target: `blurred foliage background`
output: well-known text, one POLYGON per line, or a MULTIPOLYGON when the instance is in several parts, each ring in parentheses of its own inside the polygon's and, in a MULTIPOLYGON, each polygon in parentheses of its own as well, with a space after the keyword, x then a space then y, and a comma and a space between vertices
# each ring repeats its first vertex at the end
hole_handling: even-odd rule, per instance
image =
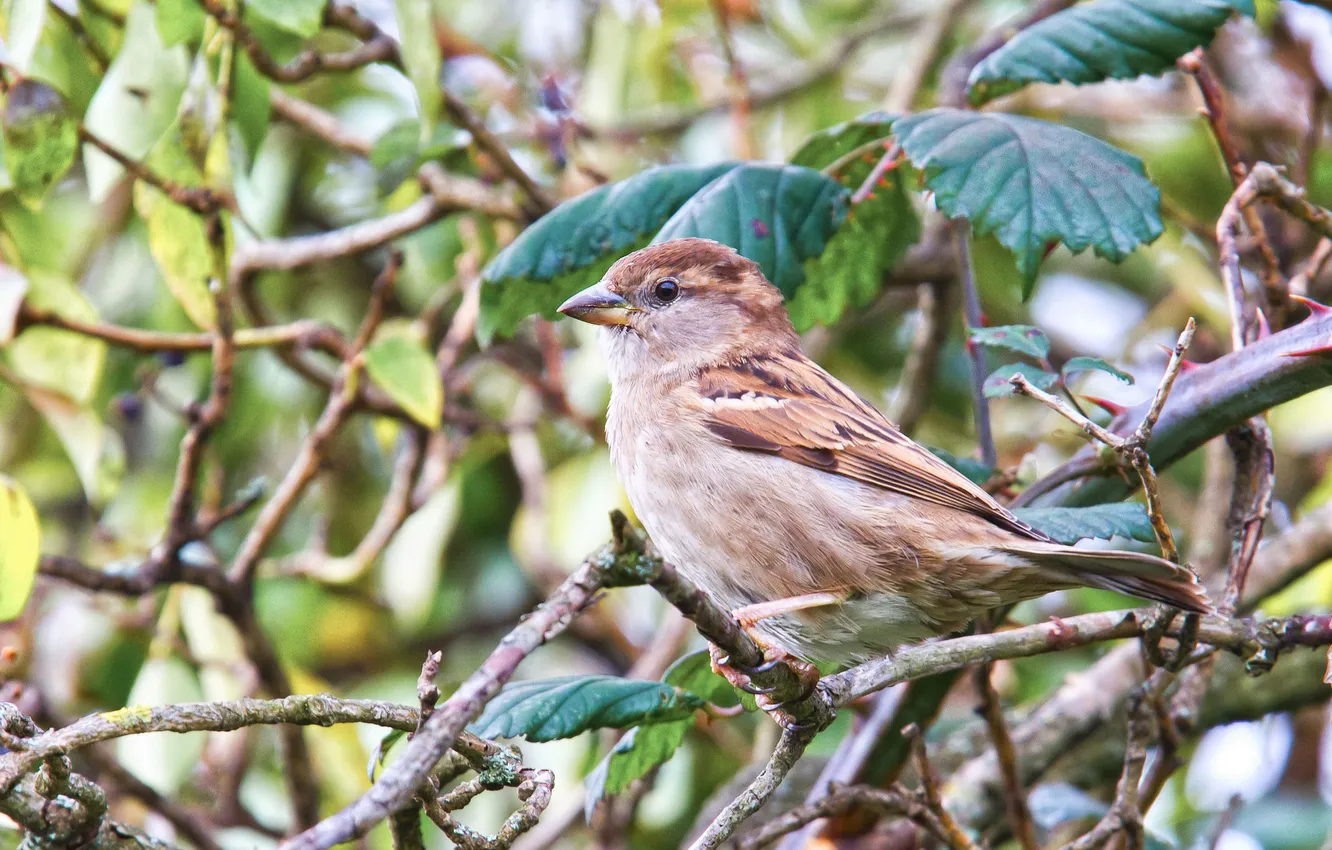
MULTIPOLYGON (((361 410, 335 435, 311 485, 268 545, 254 585, 256 615, 296 689, 411 703, 425 651, 443 649, 443 693, 472 671, 506 629, 607 537, 607 510, 627 507, 600 434, 609 389, 590 329, 530 320, 488 347, 446 335, 478 288, 478 272, 522 226, 505 217, 464 209, 437 216, 395 241, 405 257, 380 334, 456 358, 439 399, 421 399, 434 429, 361 410), (405 520, 389 539, 368 538, 406 451, 422 453, 405 520)), ((361 0, 355 7, 425 63, 435 56, 443 89, 481 120, 553 199, 563 199, 660 163, 707 163, 735 158, 786 161, 810 134, 885 105, 906 69, 920 69, 919 91, 900 107, 933 105, 946 59, 1023 10, 1015 1, 923 2, 707 0, 361 0), (752 110, 732 109, 734 60, 754 95, 752 110), (923 33, 940 24, 937 48, 923 33)), ((414 176, 423 161, 472 180, 511 206, 528 202, 438 97, 438 87, 381 62, 281 86, 265 79, 193 0, 3 0, 0 19, 6 87, 37 78, 57 90, 87 131, 182 182, 198 181, 159 139, 176 132, 183 150, 203 140, 208 183, 234 193, 233 244, 315 235, 409 210, 429 192, 414 176), (227 109, 217 112, 218 62, 234 61, 227 109), (335 133, 320 137, 299 105, 332 119, 335 133)), ((1201 324, 1190 358, 1206 362, 1228 349, 1229 319, 1208 233, 1232 188, 1189 78, 1173 74, 1086 87, 1032 86, 1004 100, 1004 109, 1068 124, 1140 156, 1163 193, 1167 232, 1120 265, 1055 249, 1026 301, 1011 256, 989 237, 974 245, 978 290, 990 324, 1033 323, 1052 337, 1056 363, 1078 354, 1104 358, 1137 378, 1130 387, 1101 372, 1079 378, 1079 392, 1130 405, 1148 397, 1186 316, 1201 324)), ((209 394, 207 350, 142 351, 30 320, 0 350, 0 470, 26 490, 40 514, 43 553, 69 556, 112 573, 130 570, 163 539, 189 404, 209 394)), ((0 299, 73 319, 162 333, 198 334, 213 305, 190 271, 207 241, 108 158, 89 148, 41 198, 26 197, 0 168, 0 299)), ((2 693, 47 726, 120 706, 234 698, 258 687, 234 626, 203 588, 181 584, 128 600, 42 577, 23 615, 0 628, 2 693)), ((1148 818, 1154 832, 1188 846, 1204 840, 1234 793, 1246 801, 1219 842, 1225 847, 1317 848, 1332 820, 1332 737, 1323 703, 1209 731, 1148 818)), ((1224 26, 1207 55, 1232 99, 1232 130, 1252 157, 1284 164, 1316 203, 1332 204, 1332 157, 1323 135, 1332 69, 1332 11, 1286 0, 1224 26)), ((567 846, 675 847, 717 791, 774 741, 771 722, 751 716, 696 727, 628 813, 609 807, 584 826, 580 781, 615 741, 605 734, 522 747, 527 765, 552 768, 560 779, 540 838, 567 846)), ((99 756, 210 819, 225 847, 272 847, 293 821, 273 729, 125 738, 99 756)), ((322 376, 333 364, 308 339, 296 346, 259 346, 238 352, 230 410, 204 451, 197 502, 207 513, 279 482, 324 409, 325 389, 289 364, 296 356, 322 376)), ((649 590, 618 591, 521 669, 520 677, 637 670, 651 677, 700 638, 649 590)), ((807 350, 877 405, 891 410, 918 318, 916 282, 888 276, 870 304, 806 333, 807 350)), ((355 332, 383 250, 258 273, 241 325, 311 321, 355 332)), ((1278 460, 1274 534, 1331 496, 1332 391, 1320 390, 1271 411, 1278 460)), ((1000 464, 1020 489, 1083 445, 1069 425, 1029 400, 1003 399, 993 405, 1000 464)), ((973 453, 969 373, 960 322, 952 321, 915 438, 963 457, 973 453)), ((324 21, 322 2, 253 0, 244 17, 275 59, 349 50, 357 41, 324 21)), ((307 730, 326 813, 362 793, 382 729, 342 726, 307 730)), ((1162 476, 1168 516, 1193 561, 1220 558, 1205 496, 1204 450, 1162 476)), ((1030 707, 1105 650, 1092 648, 1000 665, 996 681, 1007 704, 1030 707)), ((182 560, 204 566, 230 563, 253 516, 248 513, 181 551, 182 560)), ((1325 610, 1332 599, 1330 566, 1263 606, 1270 613, 1325 610)), ((1019 610, 1022 622, 1123 604, 1107 593, 1080 591, 1054 595, 1019 610)), ((115 815, 173 838, 173 826, 109 778, 115 815)), ((508 793, 482 795, 462 819, 492 833, 516 804, 508 793)), ((1271 237, 1290 257, 1308 254, 1314 237, 1276 218, 1271 237)), ((974 697, 963 687, 935 726, 932 741, 967 721, 974 697)), ((851 727, 849 713, 813 745, 825 757, 851 727)), ((1332 278, 1314 277, 1308 294, 1328 298, 1332 278)), ((367 842, 387 846, 382 827, 367 842)))

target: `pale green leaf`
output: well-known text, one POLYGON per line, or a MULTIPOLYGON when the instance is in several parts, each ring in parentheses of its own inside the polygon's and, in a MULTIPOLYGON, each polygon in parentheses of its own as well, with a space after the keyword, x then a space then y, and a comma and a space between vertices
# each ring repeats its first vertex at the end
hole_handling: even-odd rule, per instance
MULTIPOLYGON (((83 121, 88 130, 129 157, 139 160, 149 152, 172 123, 185 85, 189 68, 188 53, 183 46, 164 47, 157 30, 154 6, 145 0, 136 0, 128 15, 123 45, 98 87, 83 121)), ((90 196, 95 203, 102 201, 124 172, 120 165, 90 145, 84 145, 84 161, 90 196)))
MULTIPOLYGON (((195 212, 173 201, 161 191, 141 180, 134 186, 134 201, 136 210, 147 225, 149 246, 168 288, 193 322, 202 328, 211 329, 216 326, 216 305, 210 289, 210 281, 214 275, 213 251, 203 219, 195 212)), ((187 187, 202 184, 202 174, 189 153, 180 135, 179 125, 175 125, 160 140, 146 160, 147 165, 160 175, 187 187)))
POLYGON ((40 530, 34 506, 21 486, 11 479, 0 475, 0 622, 14 619, 23 611, 32 588, 38 566, 40 547, 40 530))
POLYGON ((198 0, 155 0, 156 10, 156 24, 159 36, 163 44, 168 47, 180 44, 196 44, 203 38, 206 15, 198 0))
POLYGON ((1112 376, 1127 384, 1134 384, 1134 379, 1132 375, 1100 358, 1085 356, 1076 356, 1069 359, 1062 367, 1061 373, 1065 378, 1074 373, 1082 371, 1100 371, 1112 376))
POLYGON ((79 405, 61 394, 33 386, 25 386, 24 392, 27 399, 42 416, 58 437, 79 478, 89 503, 95 507, 104 506, 118 486, 125 467, 125 449, 118 433, 104 425, 100 417, 87 406, 79 405))
MULTIPOLYGON (((79 403, 86 403, 91 400, 100 384, 107 348, 104 342, 85 335, 36 324, 25 329, 4 348, 4 358, 22 383, 54 391, 79 403)), ((27 276, 26 302, 33 308, 50 311, 71 320, 96 321, 98 317, 93 307, 74 285, 58 274, 33 269, 27 276)))
POLYGON ((310 38, 318 33, 322 25, 324 12, 328 0, 248 0, 245 4, 246 11, 263 19, 285 31, 304 38, 310 38))
POLYGON ((394 0, 401 39, 401 53, 408 76, 416 89, 419 101, 421 122, 427 133, 432 128, 438 116, 442 100, 441 83, 442 58, 439 43, 436 37, 431 0, 394 0))
POLYGON ((987 377, 983 383, 983 391, 986 397, 994 398, 1011 396, 1017 391, 1010 382, 1014 375, 1021 374, 1035 387, 1044 390, 1052 388, 1059 381, 1059 376, 1030 364, 1022 363, 1015 363, 1000 367, 987 377))
POLYGON ((376 340, 364 352, 366 370, 372 381, 382 389, 417 421, 429 428, 439 427, 443 404, 443 387, 432 356, 421 342, 401 335, 393 335, 376 340))
POLYGON ((1051 345, 1049 339, 1041 329, 1027 325, 1008 325, 991 327, 971 328, 969 334, 971 341, 984 347, 1005 349, 1043 361, 1048 357, 1051 345))
POLYGON ((28 279, 15 268, 8 266, 0 266, 0 347, 4 346, 14 338, 19 314, 28 288, 28 279))
MULTIPOLYGON (((207 733, 188 733, 158 732, 124 737, 116 740, 116 754, 120 762, 129 772, 161 794, 173 795, 180 790, 197 767, 207 740, 207 733)), ((142 666, 131 690, 128 701, 130 706, 157 706, 202 700, 203 695, 194 669, 182 659, 174 656, 148 658, 142 666)))

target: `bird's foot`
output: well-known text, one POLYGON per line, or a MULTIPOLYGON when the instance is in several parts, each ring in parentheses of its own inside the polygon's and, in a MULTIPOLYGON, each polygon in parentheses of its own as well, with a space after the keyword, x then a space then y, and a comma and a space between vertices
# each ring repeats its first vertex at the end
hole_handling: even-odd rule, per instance
POLYGON ((758 641, 764 650, 764 662, 757 667, 747 668, 732 663, 726 652, 715 645, 709 646, 712 669, 741 691, 754 695, 756 704, 786 731, 800 731, 806 726, 785 710, 785 706, 805 701, 814 693, 820 678, 819 670, 812 664, 800 660, 777 648, 758 641), (795 673, 801 685, 801 691, 794 697, 779 701, 772 699, 773 688, 757 686, 751 677, 770 670, 780 664, 784 664, 795 673))

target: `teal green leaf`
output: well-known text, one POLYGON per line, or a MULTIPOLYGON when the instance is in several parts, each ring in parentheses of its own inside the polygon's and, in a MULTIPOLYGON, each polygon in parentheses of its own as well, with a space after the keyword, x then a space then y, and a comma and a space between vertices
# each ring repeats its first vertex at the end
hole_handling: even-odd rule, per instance
POLYGON ((34 506, 22 487, 11 479, 0 475, 0 539, 5 542, 0 548, 0 622, 14 619, 23 611, 34 583, 39 561, 40 543, 40 530, 34 506))
MULTIPOLYGON (((875 110, 852 120, 835 125, 811 135, 791 157, 791 164, 822 170, 837 164, 851 153, 865 147, 874 141, 888 137, 897 114, 875 110)), ((882 151, 867 151, 861 162, 872 166, 882 151)), ((850 162, 842 162, 832 175, 840 179, 840 175, 847 170, 850 162)))
POLYGON ((78 147, 78 124, 60 93, 45 83, 32 78, 26 78, 10 87, 3 114, 4 162, 19 198, 29 205, 38 206, 47 190, 66 173, 75 160, 78 147))
POLYGON ((1016 391, 1009 380, 1016 374, 1021 374, 1034 386, 1045 391, 1056 385, 1059 379, 1058 375, 1025 363, 1015 363, 1003 366, 993 372, 984 381, 982 386, 985 397, 996 398, 1012 396, 1016 391))
POLYGON ((440 423, 443 405, 443 388, 432 356, 420 341, 401 335, 395 335, 376 340, 364 352, 366 370, 372 381, 382 389, 417 421, 429 428, 437 428, 440 423))
MULTIPOLYGON (((806 282, 788 299, 788 309, 797 328, 802 331, 815 324, 832 324, 847 310, 865 306, 881 291, 886 275, 919 236, 920 226, 901 167, 886 170, 877 187, 854 207, 820 256, 806 264, 806 282)), ((876 147, 857 157, 851 154, 889 133, 895 116, 881 112, 874 112, 813 135, 793 158, 793 163, 830 170, 830 176, 854 194, 868 178, 885 149, 876 147)))
POLYGON ((921 169, 939 207, 948 217, 968 219, 977 234, 994 233, 1000 243, 1014 253, 1027 296, 1032 290, 1041 260, 1050 246, 1061 242, 1075 253, 1092 247, 1097 255, 1118 263, 1138 246, 1155 240, 1162 232, 1159 191, 1146 177, 1141 160, 1093 137, 1064 126, 1022 116, 947 109, 936 109, 900 118, 894 125, 898 140, 914 164, 921 169))
POLYGON ((489 738, 525 737, 535 742, 571 737, 587 730, 603 728, 627 728, 641 724, 659 723, 685 719, 704 704, 702 698, 660 682, 628 679, 603 675, 590 675, 509 683, 489 704, 471 728, 478 735, 489 738))
POLYGON ((1072 374, 1083 371, 1099 371, 1109 374, 1123 382, 1130 385, 1134 383, 1134 376, 1114 366, 1101 358, 1086 356, 1076 356, 1069 359, 1063 366, 1060 374, 1066 379, 1072 374))
POLYGON ((1155 542, 1155 537, 1150 520, 1143 505, 1131 502, 1122 502, 1083 507, 1051 507, 1014 509, 1013 513, 1020 519, 1045 533, 1060 543, 1071 544, 1083 539, 1099 539, 1108 540, 1114 537, 1122 537, 1144 542, 1155 542))
POLYGON ((442 100, 441 85, 442 56, 434 25, 432 0, 394 0, 401 41, 401 53, 407 74, 416 89, 420 106, 421 123, 427 128, 432 128, 438 116, 442 100))
POLYGON ((647 775, 652 769, 670 759, 682 742, 692 723, 691 718, 642 726, 630 730, 585 779, 585 816, 590 821, 596 806, 603 798, 620 794, 635 780, 647 775))
POLYGON ((278 28, 303 38, 310 38, 317 34, 322 26, 324 10, 328 0, 247 0, 245 7, 247 11, 266 20, 278 28))
POLYGON ((1044 361, 1049 355, 1051 344, 1046 334, 1037 327, 1026 325, 1009 325, 970 329, 969 335, 972 342, 988 348, 1001 348, 1044 361))
POLYGON ((973 69, 968 81, 970 102, 975 106, 1034 82, 1087 84, 1109 79, 1129 79, 1145 74, 1155 75, 1173 68, 1177 59, 1192 49, 1209 44, 1218 28, 1236 13, 1255 16, 1254 0, 1096 0, 1061 11, 1022 31, 973 69))
POLYGON ((596 281, 621 256, 646 245, 656 231, 696 192, 736 165, 732 162, 707 166, 678 165, 654 167, 624 180, 600 187, 563 203, 522 232, 485 270, 477 335, 483 340, 513 331, 519 320, 534 313, 556 317, 555 309, 567 298, 596 281))
POLYGON ((156 26, 162 44, 169 47, 179 44, 197 44, 202 40, 206 16, 202 7, 197 0, 156 0, 156 26))
MULTIPOLYGON (((214 275, 213 251, 203 219, 193 211, 176 203, 158 189, 143 181, 137 181, 134 188, 134 206, 147 227, 149 247, 169 290, 193 322, 201 328, 212 329, 216 323, 216 305, 210 290, 210 281, 214 275)), ((183 186, 197 186, 203 183, 202 174, 183 141, 178 122, 153 149, 144 163, 156 173, 183 186)))
POLYGON ((738 692, 727 680, 712 670, 710 655, 706 649, 682 657, 672 664, 662 677, 662 681, 694 694, 715 705, 722 707, 731 707, 740 704, 738 692))
MULTIPOLYGON (((141 159, 149 152, 174 121, 186 82, 189 65, 188 54, 183 46, 165 47, 158 33, 153 4, 136 1, 129 11, 122 47, 98 87, 85 116, 84 123, 87 129, 130 158, 141 159)), ((85 145, 84 163, 90 195, 95 204, 101 202, 124 173, 121 165, 89 145, 85 145)))
POLYGON ((972 458, 955 456, 950 452, 941 448, 926 446, 927 450, 961 473, 974 483, 981 485, 985 484, 994 474, 995 468, 976 459, 972 458))
POLYGON ((686 237, 708 238, 735 248, 739 253, 759 264, 770 281, 789 299, 806 279, 804 262, 822 254, 831 237, 847 216, 850 191, 816 170, 800 166, 751 163, 732 168, 689 199, 656 234, 653 244, 686 237))

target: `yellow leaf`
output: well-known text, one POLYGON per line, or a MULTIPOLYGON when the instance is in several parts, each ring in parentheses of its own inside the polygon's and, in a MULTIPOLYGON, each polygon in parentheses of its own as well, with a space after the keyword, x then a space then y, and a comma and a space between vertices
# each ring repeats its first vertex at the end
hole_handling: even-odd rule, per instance
POLYGON ((441 421, 443 402, 442 384, 435 368, 434 359, 420 341, 398 334, 375 340, 364 353, 366 370, 370 378, 417 421, 429 428, 437 428, 441 421))
POLYGON ((35 509, 25 492, 17 483, 7 478, 0 477, 0 621, 11 620, 21 613, 31 592, 38 565, 40 546, 40 532, 35 509))

